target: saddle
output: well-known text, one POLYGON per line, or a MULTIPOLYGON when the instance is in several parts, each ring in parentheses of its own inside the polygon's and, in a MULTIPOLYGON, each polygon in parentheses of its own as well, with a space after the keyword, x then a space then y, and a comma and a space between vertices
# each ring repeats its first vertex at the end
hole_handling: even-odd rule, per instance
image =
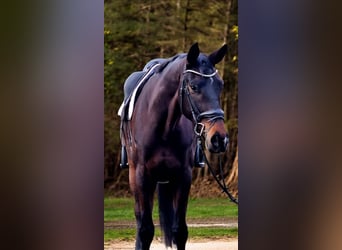
POLYGON ((137 99, 140 94, 143 87, 150 77, 157 72, 157 70, 161 64, 163 64, 167 59, 158 58, 152 60, 147 63, 142 71, 133 72, 126 80, 124 84, 124 100, 119 109, 118 114, 121 118, 121 120, 131 120, 133 112, 135 103, 137 99))

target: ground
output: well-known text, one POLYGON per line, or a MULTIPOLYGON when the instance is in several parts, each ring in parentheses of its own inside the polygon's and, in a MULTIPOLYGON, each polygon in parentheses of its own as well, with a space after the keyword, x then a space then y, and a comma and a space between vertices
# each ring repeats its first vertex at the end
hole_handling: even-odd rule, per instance
MULTIPOLYGON (((187 242, 186 249, 189 250, 238 250, 238 240, 236 239, 203 239, 199 240, 190 240, 187 242)), ((130 250, 134 249, 134 241, 118 241, 114 242, 106 243, 104 247, 105 250, 130 250)), ((165 250, 165 248, 164 244, 157 240, 153 240, 150 250, 165 250)))
MULTIPOLYGON (((193 239, 190 237, 187 243, 186 248, 188 250, 238 250, 238 238, 197 238, 193 239)), ((238 227, 238 222, 234 219, 202 219, 198 220, 188 220, 188 227, 222 227, 229 228, 238 227)), ((133 240, 129 241, 124 241, 114 240, 116 241, 106 242, 104 246, 105 250, 130 250, 134 249, 135 242, 133 240)), ((105 222, 105 228, 119 228, 135 227, 135 224, 131 222, 119 222, 121 223, 113 222, 105 222)), ((165 247, 160 238, 155 238, 151 245, 151 250, 165 250, 165 247)))

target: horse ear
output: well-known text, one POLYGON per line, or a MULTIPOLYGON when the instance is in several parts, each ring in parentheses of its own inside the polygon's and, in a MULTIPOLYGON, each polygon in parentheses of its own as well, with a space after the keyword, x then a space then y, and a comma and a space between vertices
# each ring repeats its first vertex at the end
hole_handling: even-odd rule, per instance
POLYGON ((214 52, 209 55, 209 59, 212 64, 214 65, 220 62, 226 54, 228 49, 227 44, 226 44, 221 47, 221 48, 214 52))
POLYGON ((187 60, 189 64, 194 66, 195 64, 196 66, 197 59, 199 55, 200 52, 199 49, 197 41, 195 44, 193 44, 189 50, 188 54, 187 55, 187 60))

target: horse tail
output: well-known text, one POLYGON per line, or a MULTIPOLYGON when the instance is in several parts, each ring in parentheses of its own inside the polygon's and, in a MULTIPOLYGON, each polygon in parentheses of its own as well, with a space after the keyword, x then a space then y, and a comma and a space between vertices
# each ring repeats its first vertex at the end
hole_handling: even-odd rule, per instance
POLYGON ((161 228, 162 232, 164 236, 164 242, 166 247, 172 247, 172 230, 174 214, 173 203, 173 194, 172 190, 171 185, 170 183, 164 184, 160 184, 159 182, 158 187, 158 192, 159 212, 159 216, 161 228))

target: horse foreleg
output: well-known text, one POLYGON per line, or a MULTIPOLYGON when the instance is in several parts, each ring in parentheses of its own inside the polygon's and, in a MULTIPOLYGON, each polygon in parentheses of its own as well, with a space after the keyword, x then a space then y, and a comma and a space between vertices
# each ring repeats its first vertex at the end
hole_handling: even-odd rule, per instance
POLYGON ((173 240, 177 247, 177 250, 185 250, 186 242, 188 238, 188 230, 186 222, 186 214, 188 199, 191 183, 191 173, 185 174, 179 182, 174 198, 175 211, 175 215, 172 230, 173 240))
POLYGON ((155 188, 155 184, 153 185, 152 181, 144 180, 145 177, 142 175, 138 168, 132 175, 134 175, 134 177, 131 177, 131 173, 130 174, 131 188, 135 197, 135 214, 137 226, 136 241, 136 250, 149 250, 154 234, 154 226, 152 218, 153 196, 155 188), (131 180, 134 178, 134 181, 131 180))

